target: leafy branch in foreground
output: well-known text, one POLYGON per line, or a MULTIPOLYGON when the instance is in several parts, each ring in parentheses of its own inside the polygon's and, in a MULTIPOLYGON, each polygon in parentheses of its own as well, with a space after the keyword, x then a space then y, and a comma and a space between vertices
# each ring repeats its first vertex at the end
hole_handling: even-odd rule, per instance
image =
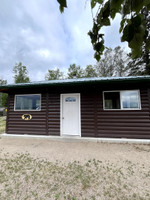
POLYGON ((59 8, 61 13, 64 12, 64 8, 67 8, 67 1, 65 0, 57 0, 57 1, 60 5, 60 7, 59 8))
MULTIPOLYGON (((132 57, 135 58, 140 57, 142 53, 142 46, 143 42, 146 42, 146 46, 147 50, 150 50, 150 37, 147 33, 146 24, 147 26, 146 20, 143 14, 143 11, 149 13, 150 11, 150 1, 148 0, 91 0, 91 8, 93 9, 97 9, 97 13, 93 19, 93 26, 92 30, 90 30, 88 34, 91 38, 91 42, 95 51, 95 53, 94 57, 95 57, 97 61, 99 61, 103 52, 105 48, 104 43, 104 34, 101 33, 101 29, 105 26, 110 26, 111 24, 111 20, 114 20, 115 17, 118 12, 122 17, 120 23, 120 28, 119 32, 122 33, 121 41, 124 42, 124 41, 128 42, 128 45, 132 52, 132 57)), ((67 1, 65 0, 57 0, 60 5, 60 9, 62 13, 65 6, 66 8, 67 6, 67 1)))
POLYGON ((124 42, 124 41, 128 42, 128 45, 131 49, 132 53, 132 57, 135 58, 141 56, 142 52, 142 45, 144 40, 147 44, 147 49, 149 49, 150 47, 150 37, 147 38, 146 21, 143 14, 143 10, 145 10, 145 12, 149 12, 150 8, 150 2, 146 0, 141 1, 139 0, 109 0, 105 1, 101 0, 92 0, 91 3, 91 7, 94 8, 97 4, 99 5, 99 9, 97 15, 94 17, 93 22, 93 26, 92 30, 87 34, 89 34, 95 51, 95 55, 94 57, 99 61, 100 57, 104 50, 104 35, 100 33, 102 27, 111 25, 111 19, 112 21, 115 17, 117 13, 121 14, 122 18, 120 22, 120 28, 119 32, 122 33, 121 41, 124 42))

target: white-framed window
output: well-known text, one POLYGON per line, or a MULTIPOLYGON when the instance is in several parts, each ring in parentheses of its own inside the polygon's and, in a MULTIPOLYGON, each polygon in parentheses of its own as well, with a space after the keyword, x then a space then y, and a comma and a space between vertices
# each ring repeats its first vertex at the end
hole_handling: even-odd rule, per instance
POLYGON ((120 91, 104 91, 103 94, 103 106, 104 110, 140 110, 141 108, 140 98, 140 94, 139 90, 124 90, 120 91))
POLYGON ((24 94, 22 95, 15 95, 14 108, 15 111, 40 111, 41 109, 41 94, 24 94))

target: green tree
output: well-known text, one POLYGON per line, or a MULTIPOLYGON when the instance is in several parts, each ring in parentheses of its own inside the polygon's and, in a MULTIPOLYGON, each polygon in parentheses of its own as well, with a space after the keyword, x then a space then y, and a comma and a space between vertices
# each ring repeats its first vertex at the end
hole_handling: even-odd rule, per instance
POLYGON ((0 79, 0 85, 6 85, 7 84, 7 80, 4 80, 0 79))
POLYGON ((56 70, 48 70, 48 72, 45 76, 45 80, 56 80, 63 79, 63 72, 59 72, 61 71, 57 68, 56 70))
POLYGON ((4 93, 2 95, 2 107, 7 107, 8 99, 8 94, 4 93))
MULTIPOLYGON (((1 93, 0 94, 0 107, 7 107, 8 95, 9 94, 1 93)), ((0 85, 4 85, 7 84, 7 80, 2 80, 1 78, 0 83, 0 85)))
POLYGON ((98 75, 96 72, 96 71, 95 67, 91 65, 87 65, 84 71, 84 77, 88 77, 86 78, 91 77, 97 77, 98 75))
POLYGON ((127 66, 129 59, 129 58, 125 52, 124 51, 119 45, 118 47, 117 47, 113 49, 109 48, 110 49, 105 50, 103 59, 102 59, 97 63, 95 67, 96 67, 96 71, 98 75, 98 76, 103 77, 120 76, 126 76, 128 74, 128 70, 127 66))
MULTIPOLYGON (((120 30, 119 30, 122 35, 121 40, 123 43, 124 41, 128 42, 128 46, 131 48, 132 52, 132 56, 133 58, 140 57, 142 53, 142 45, 144 40, 146 43, 146 48, 150 50, 150 37, 149 35, 147 39, 146 37, 147 33, 146 32, 146 21, 142 14, 143 8, 145 8, 148 12, 150 9, 150 1, 148 0, 91 0, 91 8, 93 9, 97 9, 97 11, 95 17, 93 17, 93 26, 92 30, 88 33, 91 39, 95 53, 94 57, 99 61, 103 52, 105 48, 104 43, 104 35, 101 31, 104 26, 110 26, 111 24, 111 20, 114 20, 115 17, 118 12, 122 17, 120 23, 120 30)), ((67 8, 67 0, 57 0, 60 5, 60 9, 62 13, 64 9, 66 6, 67 8)))
POLYGON ((14 82, 17 83, 23 83, 30 82, 30 80, 28 76, 28 72, 26 66, 22 65, 22 64, 20 61, 18 64, 16 63, 13 69, 13 73, 15 74, 14 77, 14 82))
MULTIPOLYGON (((131 57, 131 60, 128 64, 128 67, 129 71, 128 76, 137 76, 146 75, 145 64, 143 59, 143 55, 139 58, 132 59, 131 57)), ((129 54, 130 58, 131 56, 131 54, 129 54)))
POLYGON ((84 71, 80 66, 76 66, 76 64, 74 64, 70 65, 70 67, 68 69, 68 74, 67 78, 71 79, 74 78, 80 78, 84 77, 84 71))
POLYGON ((133 59, 129 62, 128 66, 129 70, 129 75, 135 76, 138 75, 150 75, 150 51, 147 47, 147 39, 149 38, 150 34, 150 11, 148 11, 145 7, 142 12, 144 19, 145 17, 146 23, 146 36, 143 42, 142 47, 142 55, 138 58, 133 59))

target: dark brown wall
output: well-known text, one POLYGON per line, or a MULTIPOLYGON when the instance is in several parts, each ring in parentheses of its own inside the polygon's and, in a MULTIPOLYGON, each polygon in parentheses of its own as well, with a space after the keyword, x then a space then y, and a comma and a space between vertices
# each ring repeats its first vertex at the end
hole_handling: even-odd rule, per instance
POLYGON ((48 135, 60 135, 60 94, 55 93, 57 94, 48 93, 48 135))
POLYGON ((82 95, 81 105, 82 121, 81 120, 82 128, 82 136, 85 137, 89 137, 93 136, 94 137, 125 138, 149 138, 150 140, 150 116, 148 90, 144 89, 143 88, 140 92, 141 94, 141 98, 142 110, 130 110, 122 111, 124 110, 113 111, 103 110, 102 97, 102 92, 101 90, 100 94, 94 95, 90 94, 86 95, 82 95))
POLYGON ((30 134, 45 135, 46 133, 46 95, 44 94, 42 94, 42 98, 41 111, 28 111, 30 112, 24 111, 14 111, 14 95, 12 94, 10 95, 9 96, 8 110, 7 125, 7 133, 10 134, 30 134), (32 120, 23 120, 22 117, 23 114, 31 114, 32 116, 32 120))
POLYGON ((10 134, 23 134, 42 135, 60 135, 60 95, 58 94, 42 93, 41 96, 42 96, 41 105, 41 111, 14 111, 14 94, 9 95, 8 111, 7 124, 7 133, 10 134), (23 114, 31 114, 32 116, 32 120, 23 120, 22 117, 23 114))
MULTIPOLYGON (((27 112, 25 113, 31 114, 33 118, 29 121, 25 121, 20 117, 26 112, 18 111, 14 111, 14 94, 9 95, 8 117, 7 124, 7 134, 28 134, 51 135, 60 135, 60 94, 63 93, 76 93, 76 92, 81 94, 81 129, 82 137, 99 137, 132 138, 141 138, 150 139, 150 107, 149 90, 142 87, 140 88, 142 110, 133 111, 125 111, 121 110, 115 111, 111 111, 103 110, 102 92, 105 90, 110 90, 110 88, 104 88, 103 90, 97 87, 90 88, 84 87, 77 87, 72 88, 66 87, 68 88, 57 88, 57 90, 49 90, 40 92, 36 91, 30 93, 42 93, 42 111, 27 112)), ((129 87, 125 86, 120 88, 117 86, 112 90, 119 89, 128 89, 129 87)), ((132 89, 137 89, 137 87, 129 88, 132 89)), ((24 91, 24 93, 28 93, 24 91)))

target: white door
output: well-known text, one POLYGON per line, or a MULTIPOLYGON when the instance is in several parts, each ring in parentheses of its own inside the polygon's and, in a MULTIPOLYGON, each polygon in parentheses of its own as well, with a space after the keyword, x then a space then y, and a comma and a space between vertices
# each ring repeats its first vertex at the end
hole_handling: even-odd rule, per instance
POLYGON ((62 94, 61 97, 61 135, 79 136, 80 136, 80 102, 80 94, 62 94))

